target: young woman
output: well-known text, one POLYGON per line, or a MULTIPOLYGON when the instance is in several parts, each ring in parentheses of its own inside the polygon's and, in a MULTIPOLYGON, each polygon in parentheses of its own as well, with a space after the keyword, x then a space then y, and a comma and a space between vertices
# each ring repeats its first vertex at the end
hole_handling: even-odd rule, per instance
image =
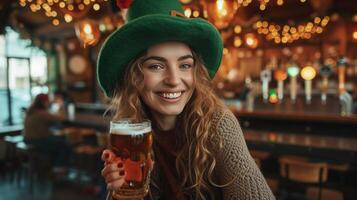
MULTIPOLYGON (((200 19, 187 19, 182 15, 183 11, 177 0, 134 0, 127 13, 127 23, 110 36, 102 48, 98 64, 98 80, 105 93, 112 98, 111 108, 114 114, 113 121, 125 118, 151 119, 154 133, 154 143, 155 163, 151 178, 150 192, 146 199, 235 199, 275 199, 264 178, 248 152, 239 123, 233 114, 228 110, 214 93, 210 81, 219 67, 222 55, 222 43, 218 31, 207 21, 200 19)), ((108 190, 115 190, 121 187, 126 174, 120 158, 116 158, 110 150, 104 150, 102 157, 105 162, 102 174, 106 181, 108 190)))

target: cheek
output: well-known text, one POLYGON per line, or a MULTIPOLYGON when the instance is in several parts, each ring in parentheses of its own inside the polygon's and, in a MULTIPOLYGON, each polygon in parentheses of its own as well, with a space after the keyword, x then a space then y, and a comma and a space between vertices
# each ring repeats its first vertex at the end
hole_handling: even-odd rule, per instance
POLYGON ((185 77, 184 80, 187 86, 191 89, 193 89, 195 86, 195 81, 193 73, 192 74, 185 76, 183 77, 185 77))
POLYGON ((154 91, 156 86, 157 86, 159 82, 155 76, 152 76, 144 74, 144 77, 142 82, 143 86, 140 92, 139 91, 140 95, 146 104, 148 104, 148 100, 151 99, 152 92, 154 91))
POLYGON ((160 81, 160 76, 159 76, 152 74, 148 73, 144 73, 143 79, 144 89, 145 90, 150 90, 154 89, 155 85, 156 87, 160 81))

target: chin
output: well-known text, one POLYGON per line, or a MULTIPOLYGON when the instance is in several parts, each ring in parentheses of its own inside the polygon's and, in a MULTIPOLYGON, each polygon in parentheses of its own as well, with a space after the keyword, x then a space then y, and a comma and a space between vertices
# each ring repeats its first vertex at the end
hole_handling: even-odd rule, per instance
POLYGON ((163 108, 159 110, 157 110, 157 112, 164 116, 176 116, 181 114, 183 110, 183 108, 177 108, 177 105, 176 108, 163 108))

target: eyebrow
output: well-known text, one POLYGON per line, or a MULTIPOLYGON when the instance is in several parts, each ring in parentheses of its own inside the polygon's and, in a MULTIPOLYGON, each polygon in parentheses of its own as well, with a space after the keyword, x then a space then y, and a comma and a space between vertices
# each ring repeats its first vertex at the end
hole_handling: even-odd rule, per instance
MULTIPOLYGON (((144 63, 148 60, 155 60, 163 62, 167 62, 167 59, 164 58, 159 56, 150 56, 148 57, 144 59, 143 59, 142 63, 144 63)), ((178 61, 180 61, 191 58, 192 59, 194 59, 193 56, 188 54, 189 55, 182 56, 178 58, 178 61)))

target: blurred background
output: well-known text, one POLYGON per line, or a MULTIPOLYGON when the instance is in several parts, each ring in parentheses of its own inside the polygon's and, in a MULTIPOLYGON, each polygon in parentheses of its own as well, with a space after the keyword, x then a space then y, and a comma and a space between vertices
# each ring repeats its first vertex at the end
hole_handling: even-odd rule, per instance
MULTIPOLYGON (((221 66, 213 81, 216 92, 234 113, 240 122, 250 151, 278 199, 356 199, 357 175, 357 2, 353 0, 180 0, 184 8, 184 15, 189 18, 206 18, 219 29, 224 43, 224 54, 221 66)), ((122 12, 116 5, 116 0, 1 0, 0 6, 0 200, 23 199, 105 199, 105 186, 100 175, 101 168, 100 153, 105 146, 110 117, 104 114, 109 101, 99 88, 96 78, 95 69, 99 50, 108 35, 125 24, 122 12), (37 95, 48 94, 49 113, 63 116, 48 127, 51 135, 66 142, 72 152, 65 167, 57 167, 36 146, 26 143, 23 135, 27 111, 37 95)))

